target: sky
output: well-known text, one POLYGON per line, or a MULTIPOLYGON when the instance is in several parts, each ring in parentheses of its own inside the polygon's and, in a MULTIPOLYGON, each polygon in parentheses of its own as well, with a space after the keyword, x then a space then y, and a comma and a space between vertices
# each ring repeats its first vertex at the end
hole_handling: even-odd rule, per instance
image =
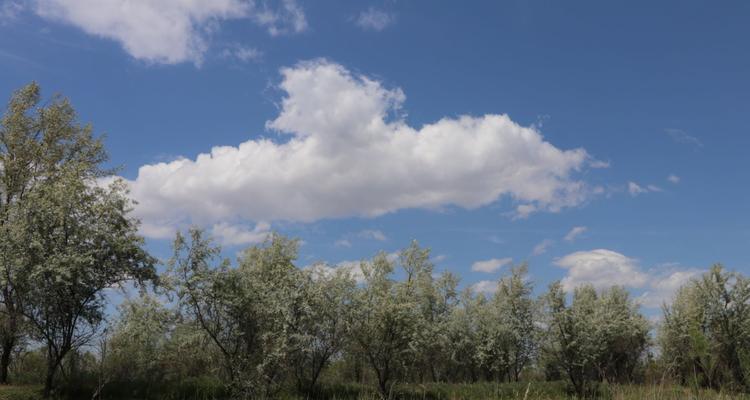
POLYGON ((647 314, 654 315, 678 287, 719 261, 729 269, 750 274, 750 171, 747 160, 750 141, 750 3, 743 1, 479 1, 464 3, 424 1, 181 0, 0 0, 0 94, 7 96, 30 81, 38 81, 46 98, 58 92, 70 99, 81 119, 105 137, 111 160, 129 184, 150 252, 165 259, 174 233, 194 225, 206 229, 231 257, 275 231, 301 239, 299 267, 323 261, 344 269, 383 250, 392 254, 415 240, 431 249, 436 270, 458 273, 464 285, 489 293, 512 266, 526 261, 538 293, 558 279, 567 290, 588 282, 601 289, 617 283, 631 290, 647 314))

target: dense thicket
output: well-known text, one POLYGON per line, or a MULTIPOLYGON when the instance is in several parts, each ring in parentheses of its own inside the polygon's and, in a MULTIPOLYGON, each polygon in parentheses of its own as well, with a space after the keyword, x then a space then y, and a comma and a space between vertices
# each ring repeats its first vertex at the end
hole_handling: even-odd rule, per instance
POLYGON ((536 295, 525 264, 515 266, 499 279, 492 294, 474 292, 470 286, 461 290, 458 276, 434 269, 429 250, 414 242, 397 254, 382 253, 351 268, 319 264, 307 267, 297 263, 297 241, 276 234, 241 253, 236 263, 221 258, 221 251, 201 229, 178 234, 162 276, 156 276, 155 260, 144 251, 125 187, 102 166, 107 154, 89 127, 79 125, 68 102, 59 97, 40 107, 39 89, 34 83, 13 95, 0 126, 0 382, 42 383, 45 396, 148 398, 273 398, 292 391, 306 398, 325 397, 324 386, 348 383, 373 386, 382 397, 389 397, 400 383, 516 382, 526 380, 564 380, 578 396, 596 395, 599 385, 674 379, 684 385, 747 391, 750 362, 750 279, 717 266, 683 287, 664 309, 664 320, 655 333, 627 291, 616 286, 601 291, 584 285, 567 294, 558 282, 536 295), (108 291, 134 284, 140 291, 131 290, 107 322, 108 291), (153 282, 153 291, 142 283, 153 282))

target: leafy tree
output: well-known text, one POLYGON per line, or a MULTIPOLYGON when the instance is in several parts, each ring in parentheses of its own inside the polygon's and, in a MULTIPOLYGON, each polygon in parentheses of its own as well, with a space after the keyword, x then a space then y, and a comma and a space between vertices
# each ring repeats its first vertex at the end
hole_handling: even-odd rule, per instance
POLYGON ((79 168, 72 168, 54 180, 31 191, 18 210, 26 224, 20 227, 25 246, 21 263, 27 268, 25 279, 28 285, 23 298, 23 313, 34 329, 34 335, 46 345, 48 362, 44 393, 50 395, 58 367, 68 353, 85 344, 94 336, 102 322, 107 290, 130 282, 143 283, 148 280, 155 280, 154 260, 142 249, 143 240, 137 233, 137 221, 129 217, 130 201, 126 196, 124 184, 117 181, 107 187, 98 186, 90 179, 84 179, 79 168))
MULTIPOLYGON (((352 320, 352 334, 367 362, 375 374, 381 396, 388 397, 392 381, 404 372, 405 366, 412 358, 411 348, 419 320, 418 305, 413 298, 414 284, 412 280, 397 282, 390 277, 394 271, 394 264, 385 253, 381 253, 370 262, 362 262, 361 267, 365 277, 365 283, 355 296, 355 310, 352 320)), ((409 270, 413 265, 408 265, 406 271, 411 280, 421 272, 417 268, 409 270)))
POLYGON ((159 299, 149 295, 145 295, 134 300, 127 300, 119 306, 119 316, 109 332, 108 353, 105 360, 107 378, 112 380, 135 383, 145 398, 149 398, 151 394, 165 379, 166 374, 171 370, 167 368, 168 354, 168 346, 176 321, 174 313, 163 305, 159 299))
POLYGON ((726 272, 721 265, 715 265, 702 277, 689 283, 681 288, 670 306, 664 306, 664 321, 660 328, 659 339, 663 358, 674 374, 678 376, 683 383, 691 383, 716 388, 731 384, 740 389, 748 389, 747 375, 750 365, 748 357, 750 345, 750 280, 737 273, 726 272))
POLYGON ((0 345, 2 352, 0 356, 0 383, 7 383, 11 355, 22 336, 23 315, 21 302, 28 287, 24 279, 29 273, 27 265, 19 258, 24 249, 23 236, 16 225, 24 223, 15 208, 20 204, 38 187, 54 184, 60 176, 75 170, 82 178, 95 178, 107 175, 110 171, 102 170, 101 165, 107 158, 101 140, 93 137, 91 127, 78 125, 75 112, 67 100, 57 95, 44 106, 40 106, 40 88, 36 83, 32 83, 13 93, 0 123, 0 299, 3 316, 0 320, 0 345))
POLYGON ((308 309, 301 319, 299 338, 299 347, 295 350, 291 359, 294 369, 298 389, 302 394, 313 395, 320 374, 332 358, 338 356, 346 344, 349 336, 349 324, 353 310, 353 300, 356 284, 349 271, 338 268, 331 273, 326 273, 327 269, 314 268, 306 271, 305 293, 308 309))
POLYGON ((510 380, 519 381, 522 370, 532 361, 536 354, 537 342, 537 330, 535 326, 535 303, 531 296, 533 286, 527 280, 528 267, 525 263, 512 269, 510 274, 499 281, 498 288, 493 300, 493 305, 500 318, 500 323, 504 328, 505 336, 502 343, 506 348, 501 352, 504 356, 500 368, 503 374, 510 380))
POLYGON ((642 357, 648 343, 648 324, 626 292, 621 288, 614 287, 600 296, 592 286, 586 285, 575 289, 571 306, 566 305, 566 295, 559 282, 552 284, 545 297, 546 317, 544 321, 545 333, 543 348, 546 357, 566 374, 576 393, 580 396, 592 395, 596 388, 596 383, 605 379, 615 381, 624 378, 631 378, 634 367, 642 357))
POLYGON ((304 296, 302 272, 294 266, 293 261, 296 257, 296 241, 274 234, 264 245, 249 248, 242 254, 238 268, 232 268, 226 260, 214 268, 211 264, 219 255, 220 250, 204 238, 200 230, 194 229, 190 231, 191 240, 189 244, 179 233, 174 244, 175 254, 170 262, 170 266, 182 308, 190 315, 209 336, 222 354, 224 367, 236 396, 263 398, 273 396, 284 379, 293 350, 299 347, 301 340, 301 324, 308 307, 304 296))

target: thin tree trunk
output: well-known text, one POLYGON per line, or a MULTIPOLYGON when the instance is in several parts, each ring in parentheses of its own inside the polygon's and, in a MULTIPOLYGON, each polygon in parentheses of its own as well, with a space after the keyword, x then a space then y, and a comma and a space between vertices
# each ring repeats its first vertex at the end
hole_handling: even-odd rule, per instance
POLYGON ((8 375, 9 367, 11 360, 11 355, 16 342, 14 334, 9 337, 4 339, 2 345, 2 354, 0 357, 0 384, 8 384, 8 375))

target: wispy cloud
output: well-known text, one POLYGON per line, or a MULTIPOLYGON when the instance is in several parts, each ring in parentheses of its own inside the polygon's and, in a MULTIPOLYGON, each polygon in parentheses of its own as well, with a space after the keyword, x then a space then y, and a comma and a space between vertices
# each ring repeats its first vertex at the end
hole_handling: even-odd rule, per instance
POLYGON ((492 258, 492 259, 474 262, 471 267, 471 271, 480 272, 491 273, 495 272, 504 266, 510 264, 513 260, 510 258, 492 258))
POLYGON ((680 129, 672 128, 665 129, 665 133, 669 136, 677 143, 689 145, 693 146, 697 148, 701 148, 705 145, 696 137, 691 135, 680 129))
POLYGON ((667 180, 671 183, 676 184, 680 183, 681 179, 680 177, 674 174, 670 174, 667 178, 667 180))
POLYGON ((568 242, 572 242, 576 240, 577 238, 588 230, 588 228, 584 226, 577 226, 575 227, 574 227, 565 235, 564 240, 568 242))
POLYGON ((25 7, 22 2, 11 0, 4 0, 0 5, 0 26, 9 24, 15 22, 25 7))
POLYGON ((234 44, 222 50, 221 54, 223 58, 234 59, 244 63, 261 61, 263 53, 259 50, 257 48, 245 46, 237 44, 234 44))
POLYGON ((631 181, 632 182, 628 182, 627 189, 629 194, 634 197, 644 193, 655 192, 662 192, 663 190, 662 188, 656 185, 651 184, 644 186, 642 186, 636 183, 631 181))
POLYGON ((391 14, 373 7, 370 8, 360 13, 355 20, 356 25, 365 30, 381 31, 383 30, 395 22, 395 16, 391 14))
POLYGON ((546 239, 539 243, 533 248, 532 253, 533 256, 537 256, 546 253, 549 248, 555 243, 554 240, 548 239, 546 239))
POLYGON ((380 241, 386 241, 387 237, 382 231, 378 230, 363 230, 358 233, 357 236, 361 238, 380 241))
POLYGON ((52 21, 57 21, 74 26, 89 34, 119 42, 126 52, 136 59, 155 64, 175 64, 189 61, 200 66, 210 45, 210 39, 222 22, 230 20, 249 20, 264 28, 273 36, 304 31, 308 27, 304 12, 295 0, 281 0, 272 7, 267 4, 241 0, 203 1, 164 0, 152 1, 108 0, 35 0, 33 10, 40 16, 52 21))

